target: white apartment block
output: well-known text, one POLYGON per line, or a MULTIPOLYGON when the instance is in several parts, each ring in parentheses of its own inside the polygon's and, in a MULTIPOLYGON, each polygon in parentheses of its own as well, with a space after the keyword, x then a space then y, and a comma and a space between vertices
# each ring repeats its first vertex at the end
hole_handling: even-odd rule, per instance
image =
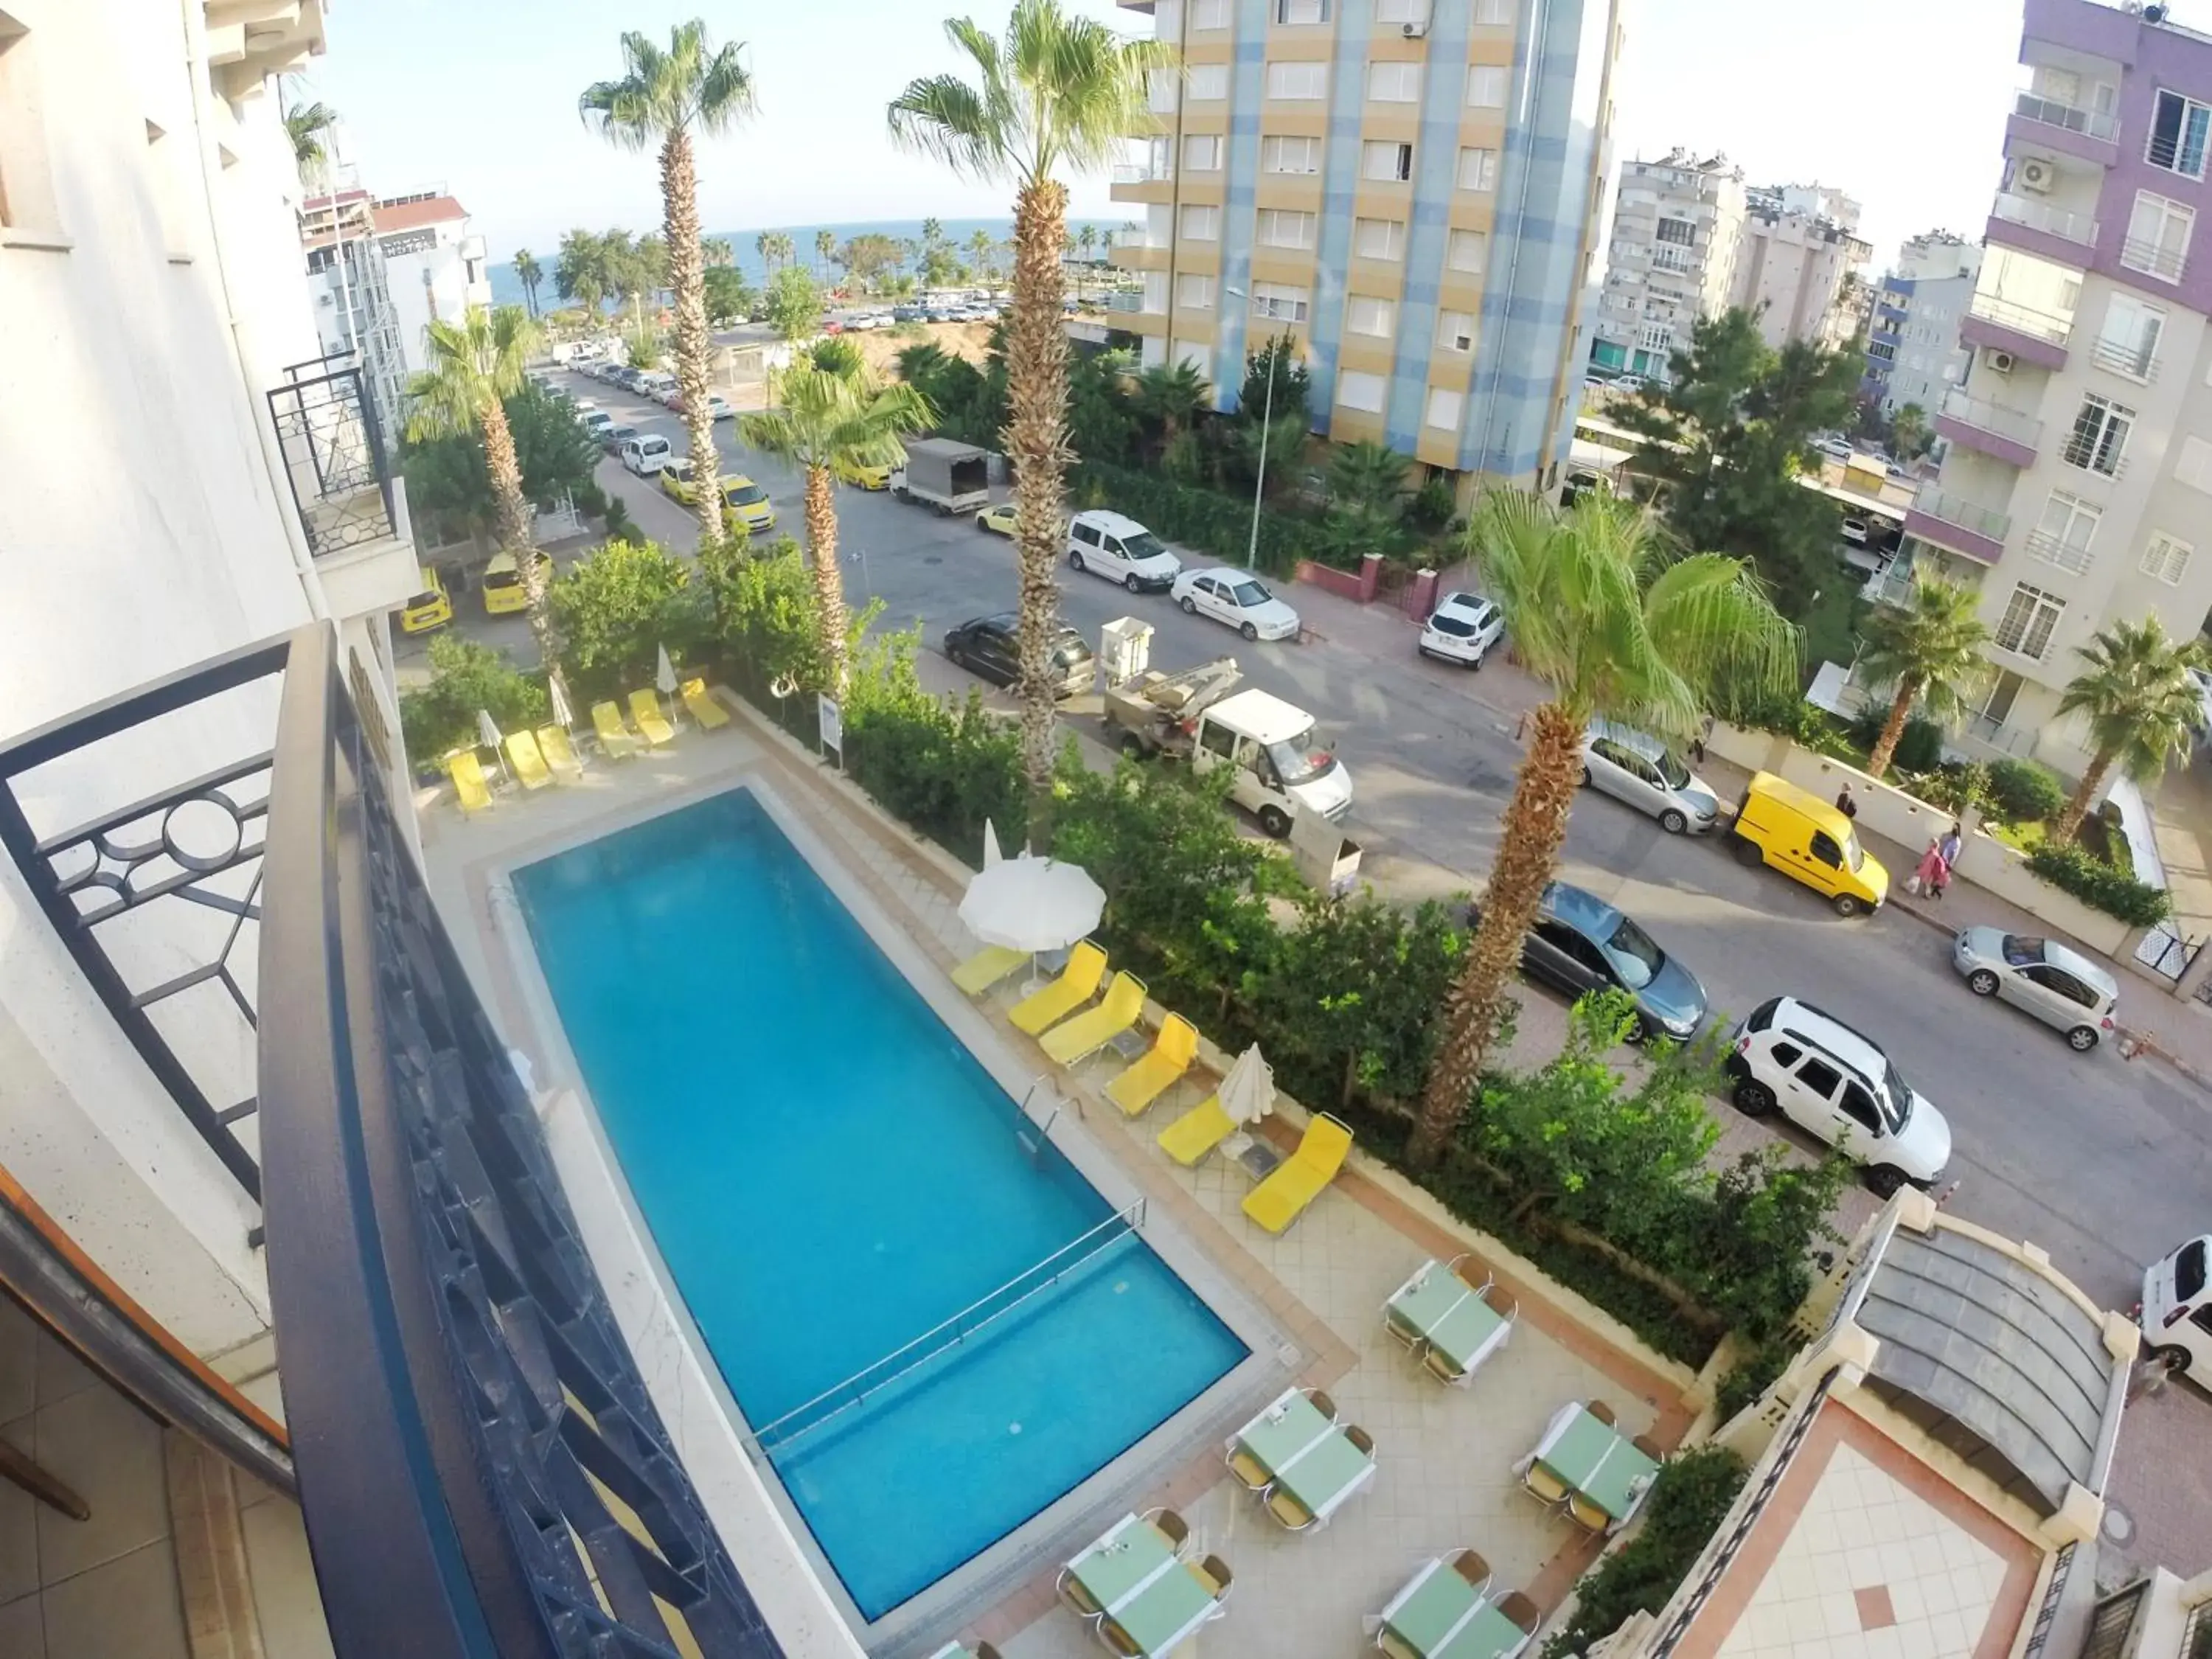
POLYGON ((1756 189, 1750 192, 1729 305, 1755 312, 1762 336, 1771 347, 1804 339, 1833 349, 1854 337, 1861 315, 1850 301, 1850 283, 1871 257, 1872 246, 1856 234, 1859 204, 1839 191, 1815 185, 1756 189))
POLYGON ((469 307, 492 304, 484 240, 471 232, 466 209, 441 188, 376 199, 370 212, 395 312, 404 374, 418 374, 428 367, 426 348, 428 325, 433 320, 457 322, 469 307))
POLYGON ((1678 149, 1657 161, 1628 161, 1621 168, 1602 290, 1590 325, 1589 368, 1600 375, 1631 374, 1665 381, 1673 353, 1689 350, 1695 324, 1726 310, 1733 291, 1747 202, 1743 172, 1722 155, 1698 160, 1678 149))
POLYGON ((393 453, 400 436, 407 368, 398 310, 392 297, 387 264, 375 231, 372 199, 365 190, 342 179, 302 204, 301 228, 310 294, 319 338, 325 355, 352 354, 368 380, 381 440, 393 453))

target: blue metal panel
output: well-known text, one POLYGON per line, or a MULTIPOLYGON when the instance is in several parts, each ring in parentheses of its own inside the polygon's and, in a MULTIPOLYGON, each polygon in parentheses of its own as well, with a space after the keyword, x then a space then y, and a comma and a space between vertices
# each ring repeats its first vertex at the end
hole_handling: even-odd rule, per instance
POLYGON ((1354 217, 1353 206, 1359 170, 1361 113, 1364 106, 1367 46, 1372 29, 1373 0, 1340 0, 1337 18, 1334 74, 1323 174, 1324 195, 1318 233, 1310 327, 1310 416, 1316 428, 1326 427, 1332 407, 1354 217))
POLYGON ((1472 0, 1438 0, 1431 15, 1419 124, 1414 143, 1413 205, 1406 251, 1406 281, 1399 309, 1393 372, 1385 404, 1385 439, 1395 448, 1413 450, 1425 411, 1427 364, 1437 325, 1437 294, 1449 241, 1446 208, 1455 185, 1460 121, 1465 95, 1472 0))
POLYGON ((1232 286, 1250 292, 1250 249, 1255 231, 1255 187, 1258 167, 1260 112, 1265 90, 1265 45, 1270 0, 1237 0, 1224 206, 1219 228, 1218 332, 1213 364, 1217 407, 1228 413, 1236 411, 1243 376, 1249 300, 1236 301, 1225 291, 1232 286))

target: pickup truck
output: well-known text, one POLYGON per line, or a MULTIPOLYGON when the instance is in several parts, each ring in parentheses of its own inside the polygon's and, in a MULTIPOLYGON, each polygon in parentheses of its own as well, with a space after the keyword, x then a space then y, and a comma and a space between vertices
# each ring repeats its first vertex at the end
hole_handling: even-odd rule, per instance
POLYGON ((929 503, 943 515, 976 512, 989 504, 989 453, 975 447, 944 439, 926 439, 908 442, 906 466, 890 475, 890 489, 899 500, 929 503))

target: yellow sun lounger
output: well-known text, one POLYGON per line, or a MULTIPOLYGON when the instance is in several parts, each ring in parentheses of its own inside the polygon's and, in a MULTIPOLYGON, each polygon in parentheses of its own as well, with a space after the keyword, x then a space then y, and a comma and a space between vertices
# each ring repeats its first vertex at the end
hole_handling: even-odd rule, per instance
POLYGON ((1322 1113, 1310 1120, 1297 1151, 1245 1197, 1243 1206, 1245 1214, 1271 1233, 1281 1234, 1327 1187, 1342 1165, 1353 1141, 1350 1128, 1334 1117, 1322 1113))
POLYGON ((1146 990, 1144 983, 1129 972, 1118 972, 1099 1006, 1076 1015, 1047 1031, 1040 1041, 1048 1056, 1065 1066, 1073 1066, 1122 1034, 1135 1028, 1142 1015, 1146 990))
POLYGON ((1167 1014, 1152 1048, 1109 1082, 1104 1090, 1109 1099, 1130 1118, 1142 1114, 1170 1087, 1180 1079, 1195 1058, 1198 1036, 1195 1028, 1183 1016, 1167 1014))
POLYGON ((676 733, 661 710, 657 694, 652 688, 639 688, 629 694, 629 714, 638 731, 651 745, 657 747, 672 743, 676 733))
POLYGON ((1027 953, 991 945, 954 969, 951 977, 956 986, 970 997, 979 996, 1030 959, 1027 953))
POLYGON ((714 730, 729 723, 731 717, 709 692, 702 678, 695 678, 683 683, 680 694, 687 710, 702 730, 714 730))
POLYGON ((480 763, 473 750, 464 750, 448 758, 447 768, 455 787, 460 806, 465 814, 489 807, 493 803, 488 782, 480 763))
POLYGON ((594 729, 604 751, 611 758, 634 755, 639 745, 639 739, 627 729, 618 706, 612 700, 594 703, 592 709, 594 729))
POLYGON ((1057 978, 1015 1006, 1008 1016, 1017 1029, 1034 1036, 1051 1027, 1092 996, 1104 975, 1107 962, 1105 951, 1086 940, 1076 944, 1066 966, 1057 978))
POLYGON ((526 789, 533 791, 544 787, 552 781, 551 774, 533 733, 526 729, 508 734, 503 740, 503 749, 517 780, 526 789))
POLYGON ((582 772, 582 765, 566 728, 557 724, 549 724, 537 729, 536 736, 539 750, 556 781, 566 783, 580 781, 582 772))
POLYGON ((1212 1095, 1180 1117, 1157 1138, 1158 1143, 1177 1163, 1187 1168, 1199 1164, 1237 1130, 1237 1125, 1220 1104, 1218 1095, 1212 1095))

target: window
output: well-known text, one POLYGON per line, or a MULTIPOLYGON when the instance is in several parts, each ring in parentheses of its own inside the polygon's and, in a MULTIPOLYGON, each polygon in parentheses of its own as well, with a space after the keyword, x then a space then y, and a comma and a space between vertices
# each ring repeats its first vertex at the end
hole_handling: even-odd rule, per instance
POLYGON ((1430 389, 1425 410, 1425 423, 1429 427, 1456 433, 1460 424, 1463 404, 1463 394, 1456 390, 1438 387, 1430 389))
MULTIPOLYGON (((1797 1082, 1813 1094, 1823 1100, 1832 1100, 1842 1079, 1840 1074, 1825 1060, 1816 1057, 1808 1057, 1796 1073, 1797 1082)), ((1825 862, 1836 863, 1839 856, 1832 841, 1816 833, 1814 837, 1814 856, 1823 859, 1822 843, 1826 843, 1825 862)))
POLYGON ((2182 441, 2173 471, 2175 481, 2204 493, 2212 494, 2212 443, 2195 435, 2186 435, 2182 441))
POLYGON ((1355 223, 1354 252, 1357 256, 1364 258, 1396 261, 1403 258, 1405 227, 1402 222, 1361 217, 1355 223))
POLYGON ((1254 283, 1252 291, 1252 310, 1255 314, 1275 320, 1296 323, 1303 323, 1308 315, 1309 290, 1299 287, 1265 283, 1254 283))
POLYGON ((1469 274, 1479 274, 1485 269, 1486 259, 1486 234, 1479 231, 1459 229, 1451 232, 1448 246, 1447 265, 1452 270, 1469 274))
POLYGON ((1154 69, 1147 72, 1148 106, 1152 112, 1161 114, 1173 113, 1177 107, 1179 90, 1179 75, 1173 69, 1154 69))
POLYGON ((1210 374, 1212 354, 1211 346, 1203 342, 1179 339, 1175 343, 1175 361, 1197 369, 1202 375, 1210 374))
POLYGON ((1225 99, 1227 93, 1227 65, 1224 64, 1202 64, 1189 65, 1186 70, 1185 88, 1188 98, 1194 101, 1218 101, 1225 99))
POLYGON ((2153 119, 2146 149, 2146 159, 2151 165, 2195 179, 2204 177, 2208 127, 2212 127, 2212 108, 2171 91, 2160 90, 2156 94, 2153 119))
POLYGON ((1327 23, 1330 17, 1329 0, 1275 0, 1275 21, 1280 25, 1309 25, 1327 23))
POLYGON ((1436 343, 1439 349, 1458 351, 1471 351, 1474 343, 1474 319, 1470 313, 1446 311, 1439 313, 1436 343))
POLYGON ((2101 508, 2065 491, 2053 490, 2036 526, 2025 540, 2031 555, 2075 574, 2087 568, 2091 560, 2091 544, 2101 518, 2101 508))
POLYGON ((1370 181, 1399 182, 1411 179, 1412 144, 1404 143, 1369 141, 1363 145, 1362 176, 1370 181))
POLYGON ((1190 27, 1194 30, 1225 29, 1230 24, 1230 0, 1192 0, 1190 27))
POLYGON ((1226 758, 1234 757, 1237 740, 1237 734, 1224 725, 1210 720, 1200 723, 1200 741, 1203 747, 1226 758))
POLYGON ((1370 65, 1367 95, 1371 101, 1414 103, 1419 99, 1422 66, 1419 62, 1378 62, 1370 65))
POLYGON ((2148 192, 2137 192, 2127 235, 2120 254, 2123 266, 2172 282, 2179 282, 2185 262, 2193 225, 2194 210, 2180 203, 2148 192))
POLYGON ((2148 380, 2152 374, 2166 317, 2165 309, 2116 289, 2108 305, 2102 330, 2092 352, 2097 365, 2139 380, 2148 380))
POLYGON ((1384 385, 1381 375, 1357 371, 1346 371, 1337 378, 1336 402, 1354 410, 1379 414, 1382 410, 1384 385))
POLYGON ((1174 301, 1179 309, 1211 309, 1215 302, 1214 278, 1208 275, 1185 273, 1177 275, 1174 301))
POLYGON ((1318 174, 1322 169, 1323 141, 1316 137, 1273 135, 1262 137, 1260 165, 1263 172, 1281 174, 1318 174))
POLYGON ((1656 222, 1656 239, 1659 243, 1686 246, 1695 246, 1696 227, 1692 222, 1678 218, 1661 217, 1656 222))
POLYGON ((1472 21, 1478 26, 1494 27, 1509 27, 1514 22, 1515 0, 1474 0, 1472 21))
POLYGON ((1833 867, 1840 867, 1843 859, 1841 849, 1836 842, 1825 834, 1816 831, 1812 834, 1808 851, 1809 856, 1817 861, 1833 867))
POLYGON ((1391 301, 1355 295, 1347 299, 1346 327, 1349 332, 1386 337, 1393 335, 1395 325, 1395 305, 1391 301))
POLYGON ((1263 208, 1256 215, 1256 240, 1264 246, 1297 249, 1310 248, 1313 245, 1316 216, 1310 213, 1263 208))
POLYGON ((2063 602, 2052 594, 2026 584, 2016 585, 1994 635, 1996 647, 2033 659, 2040 659, 2045 653, 2063 609, 2063 602))
POLYGON ((1267 65, 1266 96, 1273 100, 1317 100, 1325 99, 1327 64, 1318 61, 1273 62, 1267 65))
POLYGON ((1218 171, 1221 169, 1224 147, 1222 136, 1194 134, 1185 137, 1183 147, 1183 165, 1186 171, 1207 172, 1218 171))
POLYGON ((1863 1128, 1870 1133, 1879 1134, 1882 1128, 1881 1121, 1871 1095, 1862 1084, 1853 1081, 1846 1085, 1841 1100, 1842 1109, 1863 1128))
POLYGON ((1428 21, 1431 0, 1376 0, 1374 20, 1378 24, 1423 23, 1428 21))
POLYGON ((1208 204, 1187 204, 1181 210, 1180 234, 1185 240, 1206 241, 1218 240, 1219 208, 1208 204))
POLYGON ((1503 66, 1491 65, 1475 65, 1469 68, 1466 103, 1469 107, 1503 108, 1506 101, 1508 70, 1503 66))
POLYGON ((1458 186, 1464 191, 1492 191, 1496 187, 1498 156, 1495 150, 1480 148, 1463 148, 1459 151, 1458 186))
POLYGON ((27 27, 0 10, 0 242, 65 247, 58 234, 59 226, 48 160, 41 90, 37 82, 34 43, 27 27))
POLYGON ((2154 534, 2142 558, 2141 569, 2167 585, 2178 585, 2185 571, 2191 550, 2191 545, 2162 532, 2154 534))
POLYGON ((2061 456, 2067 465, 2112 477, 2121 471, 2124 443, 2132 428, 2136 412, 2095 394, 2085 395, 2061 456))
POLYGON ((1771 1050, 1771 1056, 1775 1065, 1786 1070, 1795 1066, 1802 1055, 1802 1050, 1792 1044, 1783 1042, 1776 1042, 1771 1050))

